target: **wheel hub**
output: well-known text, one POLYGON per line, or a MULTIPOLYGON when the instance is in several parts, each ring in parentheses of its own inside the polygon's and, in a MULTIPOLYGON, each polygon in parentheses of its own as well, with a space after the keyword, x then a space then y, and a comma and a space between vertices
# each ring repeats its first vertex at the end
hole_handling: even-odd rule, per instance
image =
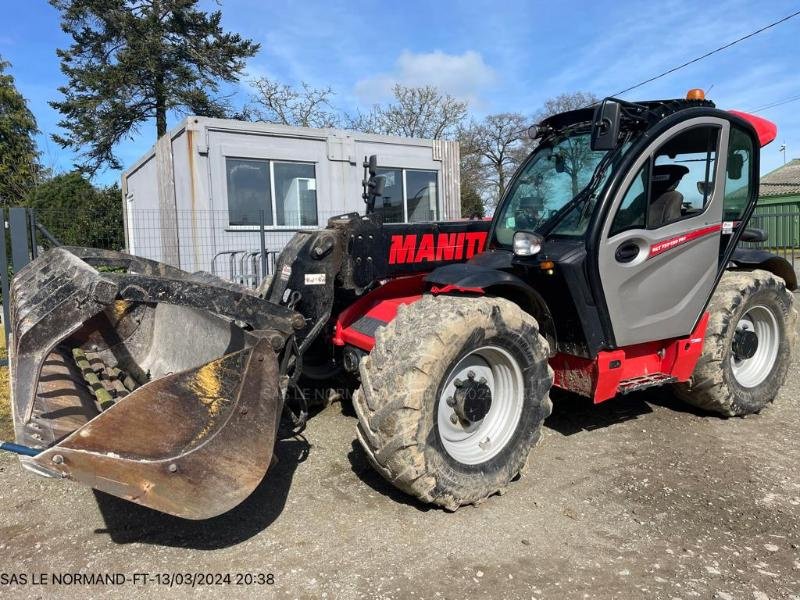
POLYGON ((749 308, 739 320, 731 342, 731 351, 730 362, 732 373, 739 385, 746 388, 753 388, 763 383, 769 376, 773 369, 780 351, 781 333, 776 314, 769 308, 762 305, 756 305, 749 308))
POLYGON ((437 412, 437 430, 440 442, 449 456, 463 464, 476 465, 490 460, 506 447, 517 429, 522 414, 525 384, 522 369, 510 352, 498 346, 483 346, 472 351, 458 361, 445 377, 439 398, 437 412))
POLYGON ((491 406, 492 398, 491 390, 488 386, 485 378, 475 379, 474 372, 469 372, 467 381, 456 380, 455 385, 456 391, 453 397, 454 401, 453 410, 460 420, 469 423, 475 423, 482 420, 488 413, 491 406))
POLYGON ((740 361, 752 358, 755 355, 758 348, 758 336, 754 331, 747 329, 738 329, 734 335, 732 343, 732 349, 735 359, 740 361))

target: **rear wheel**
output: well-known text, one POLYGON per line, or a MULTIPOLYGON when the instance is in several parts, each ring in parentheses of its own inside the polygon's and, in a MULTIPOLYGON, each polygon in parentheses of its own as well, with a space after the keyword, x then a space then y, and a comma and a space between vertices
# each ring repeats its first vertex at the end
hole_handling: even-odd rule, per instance
POLYGON ((694 406, 728 416, 740 416, 758 412, 774 399, 786 378, 796 338, 797 316, 793 294, 787 290, 783 280, 766 271, 757 270, 750 272, 725 272, 709 306, 710 319, 704 342, 703 352, 690 381, 674 385, 677 396, 694 406))
POLYGON ((501 492, 525 465, 530 449, 540 439, 542 422, 550 413, 549 389, 552 382, 547 343, 539 334, 536 320, 506 299, 447 297, 427 297, 400 310, 396 319, 377 334, 375 348, 360 364, 362 383, 353 400, 359 417, 358 436, 373 465, 388 481, 417 498, 454 510, 460 505, 479 502, 495 493, 501 492))

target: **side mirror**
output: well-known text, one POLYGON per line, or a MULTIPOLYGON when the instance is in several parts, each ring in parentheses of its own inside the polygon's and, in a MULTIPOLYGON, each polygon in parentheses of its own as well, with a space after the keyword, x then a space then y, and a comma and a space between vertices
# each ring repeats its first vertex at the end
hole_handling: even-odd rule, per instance
POLYGON ((744 159, 742 155, 738 153, 733 153, 729 155, 727 168, 729 177, 734 180, 741 180, 744 163, 744 159))
POLYGON ((555 167, 555 171, 560 174, 566 172, 565 158, 560 154, 556 154, 554 157, 555 167))
POLYGON ((621 112, 621 107, 618 101, 606 99, 600 105, 595 112, 591 135, 590 147, 592 151, 609 151, 617 147, 620 128, 621 112))

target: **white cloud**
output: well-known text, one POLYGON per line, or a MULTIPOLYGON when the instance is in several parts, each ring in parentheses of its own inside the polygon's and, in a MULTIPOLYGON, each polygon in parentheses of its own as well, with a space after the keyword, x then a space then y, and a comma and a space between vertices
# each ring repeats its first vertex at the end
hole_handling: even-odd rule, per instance
POLYGON ((415 53, 408 51, 403 51, 398 58, 391 72, 363 79, 356 83, 355 92, 359 99, 366 102, 377 102, 390 96, 392 87, 397 83, 408 86, 418 86, 431 85, 456 97, 475 102, 481 91, 495 82, 496 76, 494 71, 484 60, 480 53, 473 51, 467 51, 462 54, 448 54, 438 50, 427 53, 415 53))

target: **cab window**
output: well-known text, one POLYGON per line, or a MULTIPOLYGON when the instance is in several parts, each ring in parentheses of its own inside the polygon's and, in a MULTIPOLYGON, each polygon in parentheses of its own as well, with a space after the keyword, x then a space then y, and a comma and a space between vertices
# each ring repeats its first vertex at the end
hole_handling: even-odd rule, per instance
POLYGON ((610 228, 610 236, 628 229, 637 228, 655 229, 703 213, 712 199, 719 134, 719 126, 701 126, 684 131, 670 139, 653 153, 626 191, 610 228))
POLYGON ((628 229, 640 229, 645 228, 646 220, 646 202, 649 178, 649 160, 640 170, 626 192, 610 230, 609 235, 612 236, 628 229))
POLYGON ((737 221, 741 219, 748 205, 754 180, 752 162, 754 150, 752 137, 738 126, 732 125, 731 130, 726 172, 725 193, 723 204, 723 221, 737 221))

